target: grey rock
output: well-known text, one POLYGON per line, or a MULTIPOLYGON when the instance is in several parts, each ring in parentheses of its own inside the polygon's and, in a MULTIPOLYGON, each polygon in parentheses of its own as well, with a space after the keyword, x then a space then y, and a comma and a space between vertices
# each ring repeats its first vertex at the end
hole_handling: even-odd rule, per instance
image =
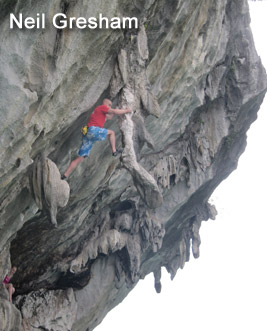
MULTIPOLYGON (((238 160, 246 145, 246 132, 256 117, 267 88, 266 73, 256 52, 249 26, 248 4, 246 0, 200 2, 196 0, 167 2, 162 0, 136 1, 117 0, 112 2, 52 1, 25 1, 21 2, 0 2, 1 16, 0 116, 2 125, 0 131, 0 275, 4 276, 11 265, 10 260, 19 268, 14 277, 18 308, 22 311, 24 327, 38 326, 49 329, 80 331, 91 330, 100 323, 107 313, 124 299, 140 280, 153 271, 157 293, 165 289, 159 277, 161 268, 166 268, 172 277, 190 260, 191 253, 196 259, 200 253, 200 222, 216 218, 216 209, 207 203, 214 189, 237 167, 238 160), (69 188, 59 177, 76 155, 81 140, 80 128, 104 97, 113 97, 115 107, 129 106, 136 112, 119 118, 119 129, 113 120, 109 125, 116 133, 117 145, 125 147, 121 158, 112 158, 107 142, 96 142, 89 158, 82 162, 68 180, 71 191, 68 201, 69 188), (9 30, 9 10, 29 16, 33 13, 44 12, 48 18, 61 11, 71 16, 98 16, 99 11, 110 16, 136 16, 139 20, 139 29, 115 30, 110 29, 84 30, 75 29, 58 31, 50 26, 43 30, 9 30), (42 152, 48 158, 41 161, 38 157, 42 152), (50 313, 52 307, 56 307, 55 319, 50 313), (50 226, 49 220, 58 224, 57 228, 50 226), (48 171, 54 174, 51 181, 48 171)), ((0 320, 6 331, 23 326, 16 309, 1 296, 0 304, 8 314, 0 320)))
POLYGON ((39 209, 49 212, 50 216, 51 223, 57 227, 57 222, 56 218, 57 212, 58 207, 65 207, 68 203, 70 192, 70 188, 68 184, 65 180, 61 180, 61 176, 59 171, 57 167, 54 162, 47 158, 43 157, 37 158, 34 164, 31 178, 34 198, 39 209))
POLYGON ((0 276, 2 280, 3 280, 8 273, 11 269, 10 256, 10 245, 8 244, 1 250, 0 255, 0 268, 1 272, 0 276))
MULTIPOLYGON (((148 50, 146 33, 143 24, 135 37, 131 35, 131 41, 126 48, 122 49, 118 57, 119 68, 124 85, 121 90, 119 96, 122 105, 126 104, 130 106, 132 110, 137 112, 134 121, 128 113, 121 119, 119 124, 124 144, 124 150, 122 155, 123 165, 130 173, 137 190, 143 200, 149 208, 156 208, 162 204, 162 196, 154 179, 138 162, 139 155, 135 153, 140 150, 146 142, 150 148, 154 148, 153 140, 146 129, 141 116, 140 104, 142 103, 145 111, 154 115, 160 109, 156 99, 149 90, 150 85, 146 73, 146 61, 148 58, 148 50), (152 98, 153 102, 151 103, 152 98)), ((118 76, 116 69, 111 86, 117 91, 121 85, 121 79, 116 85, 116 80, 118 76)))
POLYGON ((16 308, 14 304, 10 303, 8 299, 8 293, 7 291, 1 283, 0 288, 0 330, 3 331, 11 330, 14 331, 22 331, 22 322, 21 315, 20 311, 16 308))
POLYGON ((43 329, 51 331, 55 330, 60 331, 68 331, 72 330, 73 323, 77 312, 77 305, 72 288, 66 291, 61 290, 55 291, 40 290, 36 292, 31 293, 26 296, 18 296, 16 299, 16 305, 20 308, 23 319, 23 326, 24 330, 31 331, 38 329, 43 329))
POLYGON ((125 146, 122 154, 123 164, 125 168, 129 171, 132 177, 137 190, 142 198, 149 208, 154 208, 159 207, 162 203, 162 196, 160 192, 157 184, 154 178, 138 163, 134 148, 133 136, 134 132, 134 125, 132 120, 129 115, 125 115, 126 118, 122 120, 120 124, 120 128, 123 134, 123 138, 125 146))
POLYGON ((154 271, 154 276, 155 282, 154 284, 156 292, 159 293, 161 292, 161 286, 162 288, 161 281, 161 266, 158 270, 154 271))

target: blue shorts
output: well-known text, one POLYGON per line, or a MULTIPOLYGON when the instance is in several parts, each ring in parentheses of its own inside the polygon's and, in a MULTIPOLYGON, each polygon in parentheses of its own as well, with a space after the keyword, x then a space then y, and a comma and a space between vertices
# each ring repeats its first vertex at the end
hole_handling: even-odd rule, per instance
POLYGON ((86 157, 89 156, 91 150, 94 143, 94 142, 98 141, 102 141, 106 139, 107 135, 107 129, 93 126, 90 126, 87 131, 87 134, 82 136, 82 144, 78 152, 78 155, 86 157))

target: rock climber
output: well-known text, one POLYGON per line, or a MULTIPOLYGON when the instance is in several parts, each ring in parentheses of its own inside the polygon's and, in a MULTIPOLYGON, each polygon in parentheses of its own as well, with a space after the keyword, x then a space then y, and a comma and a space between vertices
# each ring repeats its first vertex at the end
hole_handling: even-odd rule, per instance
POLYGON ((83 161, 85 157, 88 157, 95 141, 103 141, 108 137, 112 151, 112 155, 116 157, 116 156, 123 151, 116 149, 116 144, 115 131, 107 129, 103 127, 107 118, 109 121, 115 115, 121 115, 133 112, 128 106, 124 109, 112 109, 112 101, 108 99, 104 99, 103 104, 95 108, 89 119, 87 126, 87 133, 83 135, 82 144, 78 152, 78 157, 72 161, 67 169, 61 178, 66 179, 75 168, 83 161))
POLYGON ((11 270, 9 274, 5 277, 2 283, 4 287, 8 290, 9 294, 9 300, 12 304, 12 295, 13 295, 15 291, 15 287, 14 289, 12 282, 11 284, 10 281, 12 277, 17 270, 18 269, 14 266, 11 270))

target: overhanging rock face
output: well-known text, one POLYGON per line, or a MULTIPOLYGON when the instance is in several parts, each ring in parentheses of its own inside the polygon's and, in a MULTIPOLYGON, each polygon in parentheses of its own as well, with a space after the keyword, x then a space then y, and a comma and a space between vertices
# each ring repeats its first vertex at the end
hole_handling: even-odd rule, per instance
POLYGON ((1 22, 1 56, 0 79, 1 89, 0 170, 0 275, 3 279, 12 264, 19 268, 12 281, 16 288, 15 306, 8 304, 4 289, 0 301, 3 313, 0 320, 6 331, 23 329, 69 330, 78 331, 91 330, 102 321, 107 312, 123 300, 140 279, 153 271, 156 291, 161 292, 160 276, 162 267, 166 268, 173 278, 189 259, 191 250, 196 259, 199 255, 201 221, 216 218, 216 209, 207 202, 216 187, 236 168, 238 160, 246 145, 246 132, 254 120, 267 88, 266 73, 255 50, 249 25, 250 21, 247 0, 166 1, 158 0, 129 2, 125 0, 108 2, 56 1, 12 1, 8 3, 2 0, 0 4, 1 22), (95 144, 89 158, 82 162, 65 184, 60 180, 58 168, 62 174, 75 156, 80 144, 80 127, 86 123, 95 106, 101 103, 104 97, 112 98, 119 107, 130 106, 135 112, 106 124, 116 132, 117 144, 125 147, 121 158, 112 158, 108 142, 99 142, 95 144), (49 25, 43 30, 9 30, 9 12, 30 16, 38 12, 50 17, 62 11, 69 16, 97 17, 99 13, 108 13, 109 17, 138 17, 139 29, 58 30, 49 25), (42 170, 45 181, 39 186, 38 175, 42 170), (40 160, 42 154, 48 156, 43 164, 40 160), (51 168, 57 180, 49 178, 51 168), (46 196, 44 183, 50 183, 46 196), (34 176, 36 185, 34 190, 32 180, 34 176))

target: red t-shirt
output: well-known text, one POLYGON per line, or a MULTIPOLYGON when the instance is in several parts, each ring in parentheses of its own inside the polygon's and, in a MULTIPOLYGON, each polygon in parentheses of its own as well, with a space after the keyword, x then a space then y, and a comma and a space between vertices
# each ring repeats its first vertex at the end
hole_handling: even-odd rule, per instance
POLYGON ((97 107, 96 107, 92 114, 91 115, 89 119, 88 126, 88 127, 92 126, 96 126, 102 128, 103 128, 106 119, 106 115, 109 109, 109 107, 105 105, 101 105, 97 107))

